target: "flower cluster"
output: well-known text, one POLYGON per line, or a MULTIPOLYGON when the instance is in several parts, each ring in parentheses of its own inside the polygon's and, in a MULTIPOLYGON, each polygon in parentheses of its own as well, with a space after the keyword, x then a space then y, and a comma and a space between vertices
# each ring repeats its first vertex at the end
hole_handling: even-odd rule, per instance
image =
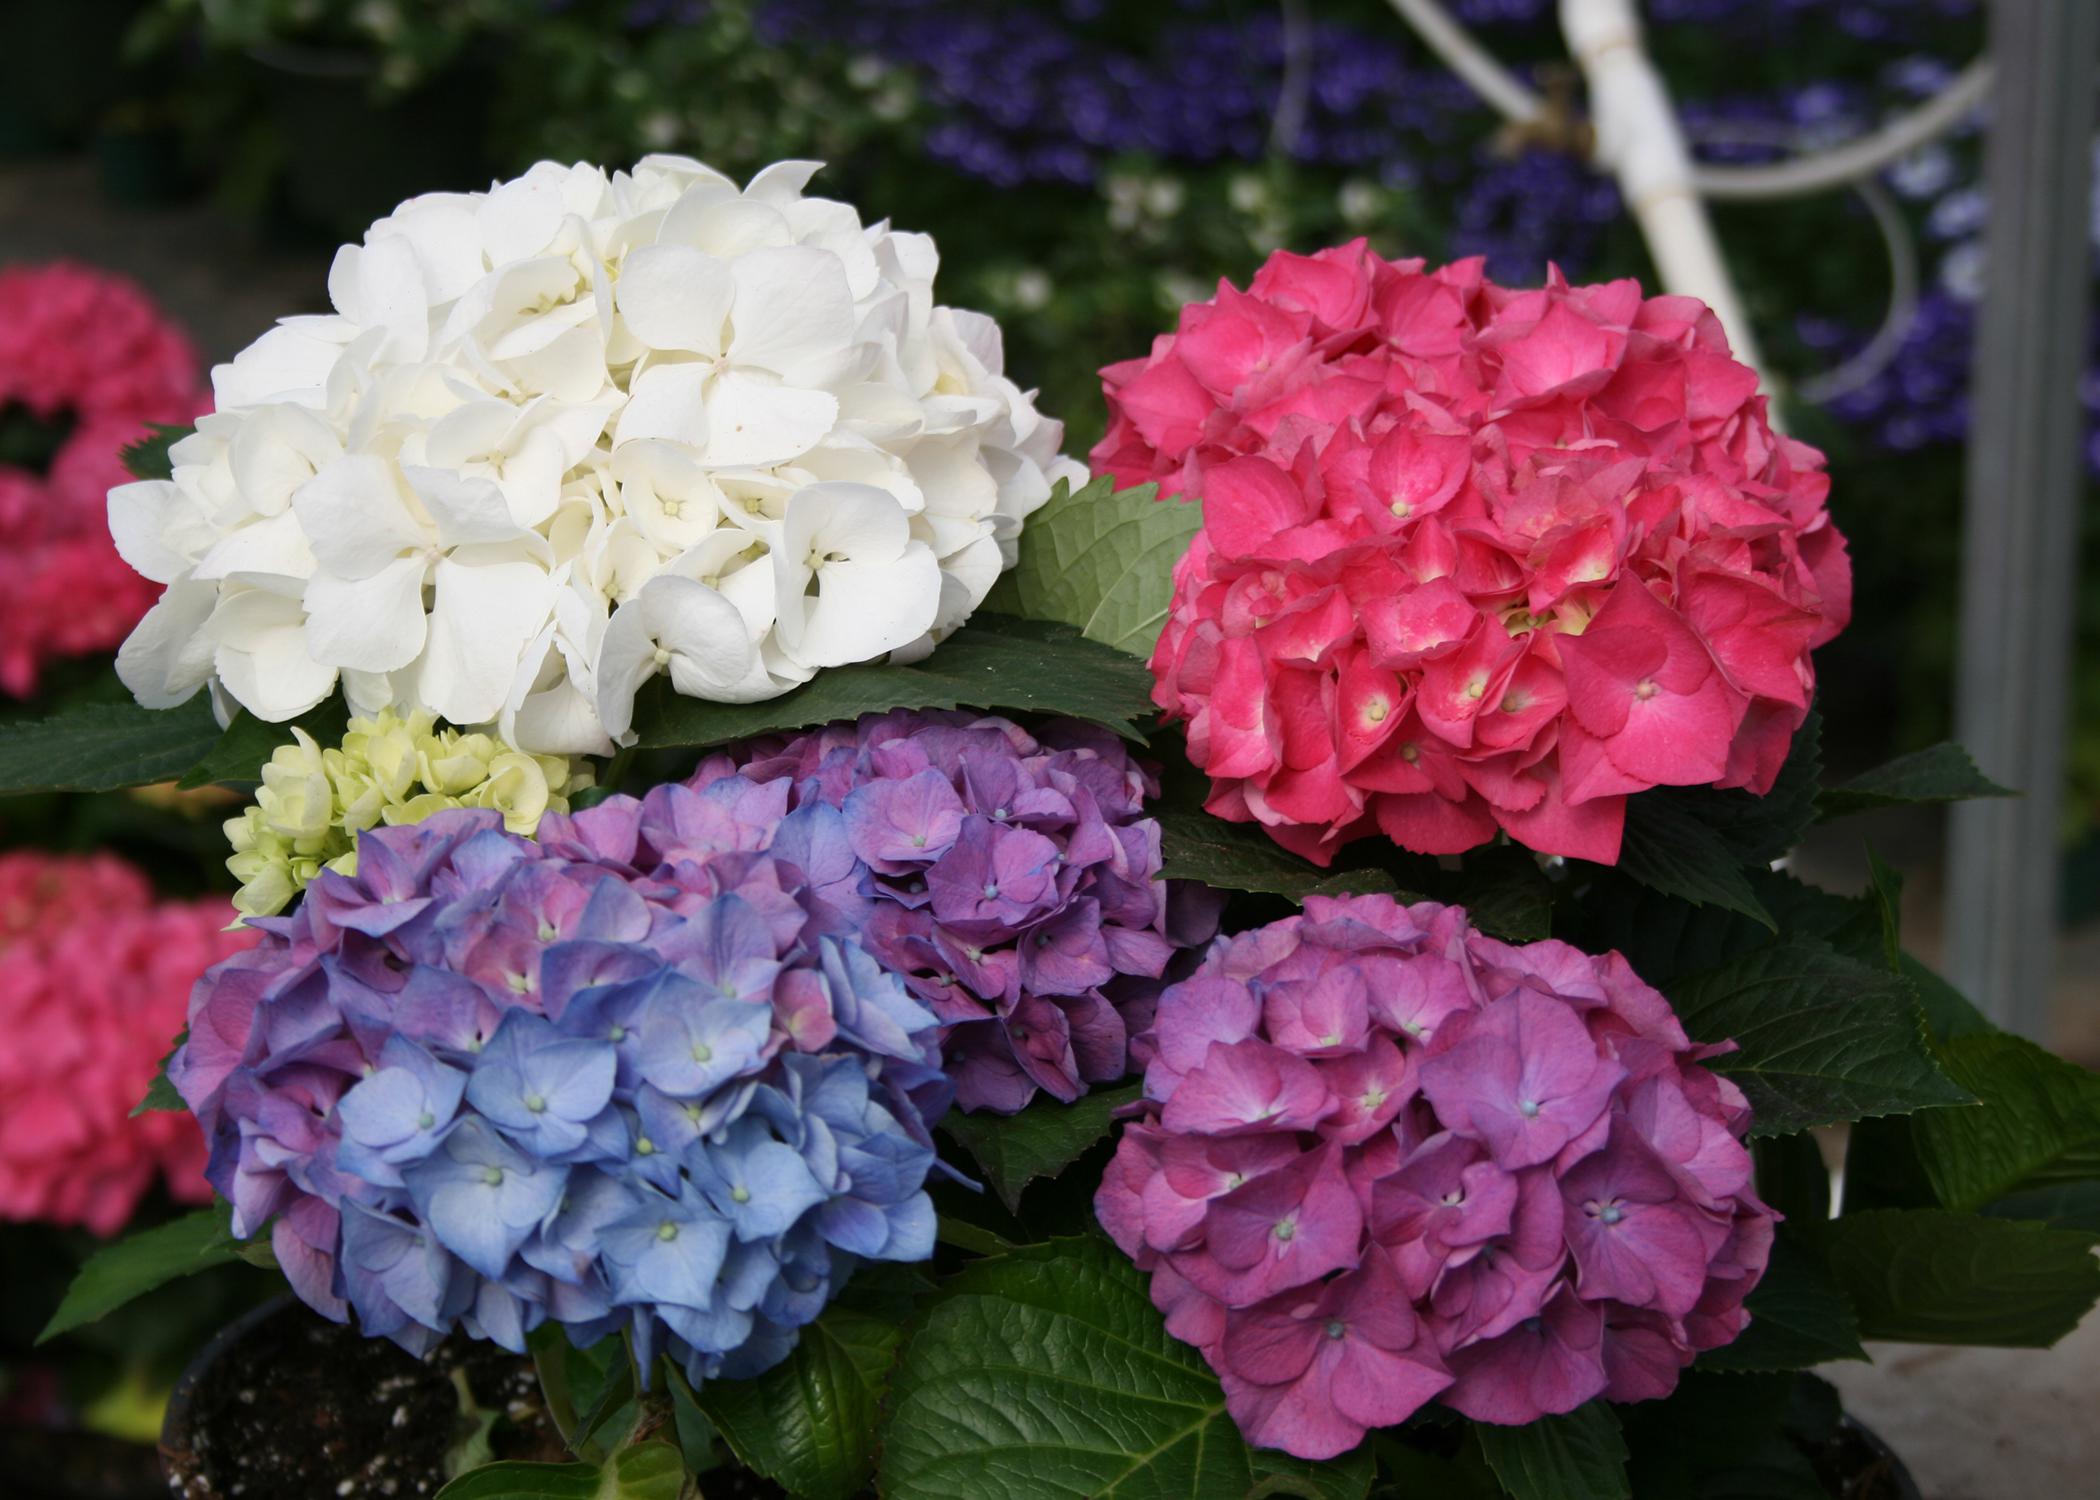
POLYGON ((1477 260, 1426 272, 1420 262, 1386 262, 1360 241, 1309 257, 1278 252, 1242 293, 1225 284, 1142 357, 1104 370, 1113 423, 1093 459, 1125 484, 1151 479, 1204 500, 1204 525, 1177 569, 1171 614, 1154 654, 1155 702, 1187 724, 1190 757, 1212 777, 1214 814, 1259 823, 1282 844, 1324 864, 1345 841, 1377 831, 1419 853, 1458 853, 1504 832, 1541 852, 1616 861, 1627 794, 1660 784, 1769 788, 1807 711, 1815 681, 1809 653, 1847 623, 1852 582, 1843 539, 1827 515, 1821 454, 1770 429, 1753 371, 1734 361, 1712 312, 1691 298, 1643 296, 1632 281, 1511 291, 1486 279, 1477 260))
POLYGON ((863 941, 944 1023, 942 1049, 962 1108, 1014 1112, 1042 1090, 1065 1102, 1128 1072, 1128 1034, 1144 1026, 1175 950, 1205 943, 1216 929, 1217 905, 1199 888, 1161 882, 1160 826, 1142 808, 1158 786, 1111 733, 1074 722, 1052 723, 1035 736, 1004 718, 898 711, 709 759, 692 781, 698 787, 730 774, 790 786, 790 805, 838 808, 866 903, 856 910, 863 941))
POLYGON ((226 866, 242 884, 233 904, 246 917, 273 915, 281 910, 325 868, 355 874, 355 835, 373 826, 414 823, 451 807, 486 807, 498 811, 508 832, 530 836, 546 811, 568 812, 568 797, 593 783, 589 761, 515 751, 490 735, 436 727, 431 715, 421 710, 402 717, 384 709, 370 719, 352 718, 340 746, 324 749, 296 725, 293 743, 279 747, 263 768, 255 803, 223 826, 234 851, 226 866))
POLYGON ((119 655, 123 679, 149 707, 179 703, 209 679, 259 718, 282 722, 317 704, 341 681, 354 712, 424 708, 455 724, 498 723, 505 740, 532 753, 603 753, 630 736, 635 691, 661 671, 681 693, 728 702, 772 697, 830 665, 924 651, 967 617, 1011 558, 1021 519, 1078 467, 1057 454, 1062 434, 1002 372, 1001 332, 990 319, 933 304, 937 251, 928 237, 863 224, 851 206, 802 195, 816 164, 780 162, 740 188, 696 161, 650 156, 630 173, 545 163, 484 193, 411 199, 338 254, 328 280, 334 315, 288 319, 212 375, 219 411, 173 449, 174 478, 115 489, 109 523, 127 562, 167 589, 119 655))
POLYGON ((112 650, 152 604, 155 590, 126 567, 110 543, 104 520, 104 495, 125 478, 121 449, 148 434, 148 423, 184 423, 205 408, 196 356, 185 339, 129 280, 73 264, 0 269, 0 598, 0 690, 20 698, 34 692, 42 665, 51 660, 112 650))
POLYGON ((192 996, 190 1037, 169 1071, 212 1143, 208 1178, 232 1203, 237 1234, 265 1226, 295 1291, 318 1311, 421 1352, 456 1324, 513 1349, 550 1317, 580 1342, 628 1329, 647 1371, 658 1348, 682 1361, 693 1380, 755 1372, 780 1359, 859 1259, 918 1260, 931 1254, 935 1217, 922 1183, 934 1159, 927 1124, 949 1103, 929 1015, 856 943, 835 873, 852 867, 842 818, 826 805, 786 813, 786 789, 728 777, 699 792, 677 785, 542 819, 537 842, 506 833, 495 810, 461 809, 361 835, 357 875, 321 872, 292 916, 260 919, 261 945, 209 971, 192 996))
POLYGON ((1749 1321, 1741 1303, 1763 1272, 1775 1216, 1754 1198, 1744 1096, 1697 1061, 1721 1049, 1692 1046, 1665 1001, 1613 953, 1597 960, 1556 941, 1511 948, 1470 929, 1462 909, 1373 898, 1309 898, 1305 914, 1221 942, 1195 975, 1165 992, 1149 1035, 1144 1116, 1127 1126, 1096 1201, 1102 1225, 1152 1277, 1152 1294, 1176 1336, 1199 1347, 1223 1380, 1232 1416, 1254 1443, 1329 1458, 1436 1398, 1479 1421, 1518 1425, 1602 1395, 1621 1402, 1664 1396, 1695 1352, 1731 1341, 1749 1321))
POLYGON ((248 945, 249 935, 223 932, 224 910, 217 902, 156 902, 143 874, 111 855, 65 856, 17 852, 0 854, 0 1024, 10 1042, 0 1050, 0 1218, 82 1226, 106 1236, 124 1227, 141 1197, 158 1181, 181 1201, 205 1201, 204 1145, 193 1122, 179 1113, 155 1112, 132 1118, 182 1020, 184 1000, 198 972, 248 945))

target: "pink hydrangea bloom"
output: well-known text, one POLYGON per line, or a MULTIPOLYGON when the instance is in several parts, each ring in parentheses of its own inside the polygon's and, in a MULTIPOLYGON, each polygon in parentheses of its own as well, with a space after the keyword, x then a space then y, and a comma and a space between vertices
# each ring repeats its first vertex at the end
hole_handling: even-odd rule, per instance
POLYGON ((20 698, 34 692, 42 665, 51 660, 115 649, 158 596, 158 586, 134 573, 116 554, 106 523, 106 492, 129 479, 120 457, 123 447, 148 434, 148 423, 186 424, 208 408, 195 353, 184 335, 163 317, 139 288, 124 278, 63 262, 0 270, 0 413, 12 409, 65 429, 64 440, 44 473, 0 466, 0 595, 10 602, 0 614, 0 691, 20 698))
POLYGON ((1732 1341, 1749 1321, 1742 1303, 1763 1272, 1776 1216, 1754 1197, 1743 1094, 1700 1061, 1728 1048, 1693 1045, 1664 1001, 1615 953, 1596 958, 1554 941, 1510 947, 1471 928, 1462 909, 1376 897, 1308 899, 1305 913, 1216 943, 1198 973, 1163 992, 1152 1028, 1132 1044, 1146 1066, 1144 1103, 1124 1131, 1095 1202, 1100 1223, 1146 1271, 1171 1333, 1198 1347, 1221 1378, 1231 1413, 1251 1442, 1315 1459, 1335 1456, 1436 1398, 1479 1421, 1518 1425, 1601 1396, 1625 1402, 1666 1396, 1697 1352, 1732 1341))
POLYGON ((60 856, 22 852, 0 854, 0 1021, 11 1043, 0 1051, 0 1218, 84 1226, 102 1236, 120 1231, 156 1179, 179 1201, 206 1202, 205 1144, 194 1120, 179 1111, 130 1116, 181 1027, 191 986, 208 967, 253 942, 253 933, 221 931, 230 910, 223 901, 156 902, 142 874, 112 855, 60 856))
POLYGON ((1204 500, 1204 526, 1176 571, 1173 607, 1152 659, 1156 703, 1187 726, 1190 757, 1212 777, 1211 812, 1264 826, 1280 843, 1324 864, 1343 842, 1378 832, 1419 853, 1459 853, 1505 832, 1533 849, 1615 862, 1627 795, 1659 784, 1770 788, 1813 694, 1811 650, 1840 632, 1850 615, 1851 578, 1844 540, 1828 517, 1822 454, 1771 430, 1753 372, 1733 359, 1714 315, 1693 298, 1643 296, 1633 281, 1515 291, 1489 282, 1476 259, 1427 272, 1420 261, 1386 262, 1359 241, 1309 257, 1278 252, 1241 291, 1189 306, 1148 355, 1103 370, 1112 425, 1091 459, 1125 485, 1148 480, 1204 500))

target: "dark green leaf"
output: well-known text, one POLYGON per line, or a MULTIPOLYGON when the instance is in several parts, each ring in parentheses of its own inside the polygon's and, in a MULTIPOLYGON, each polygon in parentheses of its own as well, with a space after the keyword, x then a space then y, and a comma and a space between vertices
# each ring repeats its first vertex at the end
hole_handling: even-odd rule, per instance
POLYGON ((1389 872, 1373 867, 1340 870, 1322 869, 1282 848, 1254 825, 1229 822, 1199 811, 1160 807, 1156 813, 1162 829, 1163 877, 1195 880, 1219 890, 1265 892, 1301 902, 1306 895, 1400 893, 1389 872))
POLYGON ((678 1500, 687 1476, 678 1447, 667 1441, 651 1441, 618 1451, 604 1467, 581 1463, 552 1464, 503 1461, 468 1471, 439 1490, 436 1500, 678 1500))
POLYGON ((128 473, 138 480, 166 480, 172 477, 172 462, 169 451, 173 444, 195 431, 194 424, 180 425, 151 423, 149 435, 122 447, 120 459, 128 473))
POLYGON ((1183 501, 1160 502, 1154 483, 1117 491, 1111 478, 1102 475, 1069 494, 1062 480, 1047 503, 1028 518, 1020 541, 1017 565, 1002 576, 985 603, 989 608, 1024 618, 1061 621, 1080 630, 1086 637, 1142 658, 1149 657, 1172 601, 1172 572, 1203 522, 1200 504, 1183 501))
POLYGON ((1820 817, 1830 819, 1881 806, 1924 803, 1939 803, 2016 794, 1983 776, 1965 750, 1951 742, 1947 742, 1904 756, 1822 792, 1819 803, 1820 817))
POLYGON ((1630 814, 1635 807, 1651 802, 1676 808, 1713 831, 1738 865, 1761 869, 1792 850, 1815 821, 1821 778, 1820 746, 1821 716, 1812 710, 1795 733, 1787 758, 1770 791, 1762 796, 1741 789, 1661 788, 1642 794, 1628 805, 1630 814))
POLYGON ((1673 983, 1669 993, 1688 1032, 1702 1042, 1737 1041, 1740 1050, 1710 1061, 1743 1088, 1755 1111, 1754 1134, 1783 1134, 1812 1126, 1964 1103, 1971 1097, 1939 1072, 1927 1050, 1915 1002, 1902 978, 1815 946, 1783 943, 1747 955, 1717 970, 1673 983))
POLYGON ((1816 1250, 1803 1244, 1792 1232, 1783 1229, 1775 1242, 1767 1270, 1745 1304, 1753 1319, 1737 1341, 1700 1354, 1698 1368, 1713 1371, 1798 1371, 1831 1360, 1865 1360, 1867 1356, 1859 1341, 1856 1315, 1816 1250))
POLYGON ((173 779, 188 770, 221 736, 206 696, 200 693, 175 710, 149 710, 130 702, 82 704, 46 718, 0 721, 0 796, 37 792, 100 792, 173 779))
POLYGON ((1512 1500, 1630 1500, 1632 1492, 1626 1474, 1627 1450, 1618 1419, 1609 1404, 1597 1399, 1565 1415, 1545 1417, 1521 1426, 1476 1425, 1475 1431, 1488 1464, 1512 1500))
POLYGON ((1493 936, 1516 943, 1536 941, 1551 936, 1555 889, 1531 851, 1510 844, 1475 850, 1464 856, 1461 870, 1447 891, 1439 886, 1439 895, 1465 907, 1472 924, 1493 936))
POLYGON ((1274 1480, 1320 1500, 1362 1500, 1372 1479, 1368 1448, 1333 1463, 1310 1464, 1247 1448, 1230 1419, 1216 1378, 1194 1350, 1169 1337, 1140 1272, 1102 1239, 1086 1237, 1051 1242, 973 1264, 957 1274, 907 1342, 895 1373, 880 1460, 879 1492, 912 1500, 1064 1500, 1113 1495, 1119 1500, 1238 1500, 1274 1480))
POLYGON ((226 1205, 219 1204, 116 1242, 96 1252, 83 1266, 36 1342, 41 1343, 96 1321, 137 1298, 173 1280, 240 1259, 241 1243, 231 1235, 226 1205))
POLYGON ((332 746, 342 741, 349 713, 341 698, 333 696, 291 722, 277 723, 260 719, 242 709, 205 755, 183 776, 179 784, 185 790, 218 783, 259 782, 262 769, 279 747, 294 742, 294 727, 305 731, 323 746, 332 746))
POLYGON ((1790 1135, 1768 1136, 1752 1143, 1758 1196, 1786 1218, 1812 1223, 1828 1218, 1831 1198, 1831 1174, 1813 1133, 1801 1132, 1790 1135))
POLYGON ((1943 1207, 1974 1210, 2013 1192, 2100 1177, 2100 1077, 2014 1035, 2000 1033, 1959 1037, 1936 1048, 1944 1072, 1983 1103, 1977 1107, 1926 1112, 1910 1122, 1919 1161, 1943 1207))
POLYGON ((1820 1227, 1833 1277, 1858 1313, 1861 1335, 1870 1339, 2012 1347, 2047 1347, 2074 1328, 2100 1295, 2100 1265, 2094 1261, 2092 1233, 1936 1209, 1889 1209, 1847 1214, 1820 1227))
POLYGON ((1901 874, 1886 863, 1869 847, 1867 851, 1870 875, 1869 896, 1878 919, 1882 941, 1882 957, 1891 972, 1902 972, 1901 921, 1901 897, 1903 882, 1901 874))
POLYGON ((1698 905, 1739 913, 1776 930, 1776 924, 1757 896, 1729 843, 1682 800, 1650 792, 1629 798, 1618 870, 1655 891, 1698 905))
POLYGON ((802 1331, 798 1343, 785 1362, 750 1380, 708 1382, 697 1395, 698 1404, 742 1463, 771 1479, 802 1500, 846 1500, 864 1490, 872 1466, 877 1418, 902 1331, 902 1319, 835 1305, 802 1331))
POLYGON ((129 1114, 133 1118, 152 1112, 180 1112, 187 1108, 186 1103, 175 1089, 168 1077, 168 1065, 175 1053, 183 1047, 189 1037, 186 1025, 163 1056, 145 1095, 129 1114))
POLYGON ((815 726, 894 708, 972 708, 1069 716, 1096 722, 1129 739, 1142 741, 1139 724, 1152 713, 1148 668, 1127 654, 1085 639, 1069 626, 981 612, 923 661, 907 666, 858 665, 826 669, 805 685, 775 699, 749 704, 714 704, 678 695, 660 678, 651 682, 636 706, 636 728, 642 749, 707 747, 774 732, 815 726))
POLYGON ((2100 1239, 2100 1180, 2088 1180, 2018 1192, 1991 1204, 1982 1211, 1992 1217, 2035 1221, 2056 1228, 2082 1231, 2100 1239))
POLYGON ((1930 1032, 1935 1039, 1945 1041, 1964 1036, 1996 1034, 1997 1029, 1968 999, 1934 971, 1907 952, 1899 958, 1900 970, 1917 995, 1930 1032))
POLYGON ((1109 1132, 1114 1110, 1139 1098, 1143 1085, 1134 1082, 1120 1087, 1095 1090, 1068 1104, 1044 1093, 1013 1116, 953 1111, 941 1122, 941 1129, 969 1151, 987 1180, 1011 1210, 1018 1211, 1022 1191, 1034 1178, 1055 1176, 1109 1132))

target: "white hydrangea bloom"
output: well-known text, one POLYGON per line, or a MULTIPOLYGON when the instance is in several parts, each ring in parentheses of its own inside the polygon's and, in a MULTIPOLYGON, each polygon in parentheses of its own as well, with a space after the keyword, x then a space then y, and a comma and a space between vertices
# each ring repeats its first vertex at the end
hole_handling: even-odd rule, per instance
POLYGON ((604 753, 630 735, 635 692, 659 671, 682 693, 724 702, 774 697, 830 665, 921 656, 969 616, 1013 557, 1022 519, 1083 467, 1059 454, 1063 430, 1006 377, 996 323, 933 303, 937 253, 929 237, 863 224, 852 206, 803 195, 816 163, 776 163, 741 188, 697 161, 656 155, 627 173, 545 163, 486 192, 411 199, 337 255, 327 282, 334 315, 286 319, 213 375, 217 410, 173 448, 174 478, 125 485, 110 494, 110 527, 124 558, 167 590, 119 653, 119 672, 142 704, 172 707, 209 683, 219 704, 280 722, 313 707, 341 682, 356 713, 429 711, 459 725, 489 724, 529 753, 604 753))

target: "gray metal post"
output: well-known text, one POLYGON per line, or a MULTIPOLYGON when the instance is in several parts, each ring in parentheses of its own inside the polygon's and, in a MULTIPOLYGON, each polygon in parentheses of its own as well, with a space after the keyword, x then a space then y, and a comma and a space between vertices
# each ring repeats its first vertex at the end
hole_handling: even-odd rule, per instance
POLYGON ((1994 0, 1989 47, 1997 68, 1986 157, 1988 281, 1974 356, 1961 589, 1957 733, 1988 775, 2025 793, 2021 799, 1961 805, 1952 812, 1946 921, 1948 977, 1999 1023, 2037 1039, 2048 1036, 2057 903, 2057 829, 2070 692, 2069 657, 2082 481, 2077 386, 2087 335, 2089 180, 2096 60, 2100 60, 2100 5, 2088 0, 1994 0))

